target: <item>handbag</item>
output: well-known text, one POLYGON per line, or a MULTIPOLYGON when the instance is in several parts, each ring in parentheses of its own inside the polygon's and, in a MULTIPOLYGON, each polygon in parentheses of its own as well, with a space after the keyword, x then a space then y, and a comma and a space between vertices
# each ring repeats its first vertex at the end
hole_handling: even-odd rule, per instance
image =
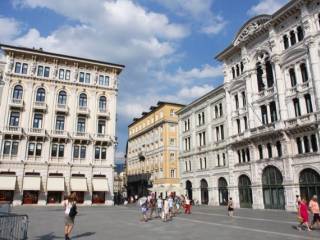
POLYGON ((73 206, 70 208, 69 217, 73 218, 77 215, 78 211, 77 213, 77 207, 75 203, 71 205, 73 206))

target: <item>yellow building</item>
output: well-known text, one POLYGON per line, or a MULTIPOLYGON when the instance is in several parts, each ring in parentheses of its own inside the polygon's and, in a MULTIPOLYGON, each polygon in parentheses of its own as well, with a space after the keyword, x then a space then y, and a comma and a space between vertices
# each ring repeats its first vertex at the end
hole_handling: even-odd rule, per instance
POLYGON ((141 118, 135 118, 132 123, 128 126, 128 139, 126 163, 127 177, 127 188, 129 196, 139 196, 147 194, 148 190, 155 192, 165 194, 169 192, 176 192, 180 191, 180 174, 178 156, 179 152, 178 131, 178 117, 175 113, 185 105, 166 102, 158 102, 157 106, 151 106, 149 112, 143 112, 141 118))

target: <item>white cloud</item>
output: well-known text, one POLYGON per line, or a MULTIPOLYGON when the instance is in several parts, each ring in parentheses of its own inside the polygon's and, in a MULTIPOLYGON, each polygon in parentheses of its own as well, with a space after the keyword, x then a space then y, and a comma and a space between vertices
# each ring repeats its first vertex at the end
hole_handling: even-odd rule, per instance
POLYGON ((15 19, 3 17, 0 16, 0 42, 6 42, 15 37, 20 33, 20 28, 21 26, 15 19))
POLYGON ((253 6, 249 9, 248 14, 252 16, 256 15, 265 14, 272 14, 282 7, 282 6, 288 2, 288 0, 260 0, 260 2, 256 5, 253 6))
POLYGON ((194 86, 190 88, 182 88, 178 93, 178 98, 181 99, 189 100, 189 101, 202 96, 210 91, 214 89, 214 87, 210 85, 206 84, 205 85, 199 86, 194 86))
POLYGON ((221 16, 212 12, 212 8, 213 0, 200 0, 202 1, 196 0, 154 0, 156 1, 177 14, 184 17, 188 20, 192 19, 200 25, 198 30, 203 33, 210 34, 217 34, 221 32, 228 22, 221 16))
POLYGON ((183 85, 190 85, 196 82, 198 82, 198 80, 212 80, 216 78, 224 76, 223 75, 223 69, 221 65, 217 66, 212 66, 208 64, 204 64, 201 68, 193 68, 189 70, 184 70, 180 68, 178 69, 176 73, 172 74, 162 72, 158 72, 158 74, 157 78, 160 80, 178 84, 183 85))

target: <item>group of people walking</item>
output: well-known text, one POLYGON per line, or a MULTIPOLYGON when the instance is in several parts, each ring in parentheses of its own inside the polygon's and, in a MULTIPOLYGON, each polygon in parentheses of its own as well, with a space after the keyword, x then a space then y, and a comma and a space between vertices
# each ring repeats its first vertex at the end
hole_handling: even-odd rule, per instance
POLYGON ((320 225, 320 213, 317 195, 314 195, 308 204, 306 198, 303 197, 301 200, 297 194, 296 198, 298 218, 299 224, 297 228, 300 232, 301 230, 312 231, 315 227, 315 226, 319 227, 320 225), (312 219, 311 224, 309 222, 309 211, 312 215, 312 219))
POLYGON ((162 219, 165 223, 167 221, 172 220, 173 217, 182 212, 183 208, 185 214, 191 214, 191 200, 186 196, 180 195, 182 196, 175 196, 173 193, 163 199, 162 196, 156 197, 155 193, 152 193, 146 197, 140 198, 138 202, 142 215, 142 221, 146 222, 154 217, 162 219))

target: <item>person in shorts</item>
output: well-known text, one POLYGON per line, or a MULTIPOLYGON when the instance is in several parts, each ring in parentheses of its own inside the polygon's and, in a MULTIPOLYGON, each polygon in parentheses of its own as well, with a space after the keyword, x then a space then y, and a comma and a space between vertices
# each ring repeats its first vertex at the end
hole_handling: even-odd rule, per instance
POLYGON ((76 204, 76 194, 75 192, 71 194, 66 198, 67 199, 63 201, 63 205, 65 209, 65 213, 64 217, 65 223, 64 231, 65 235, 65 240, 69 240, 70 239, 70 235, 73 229, 74 225, 74 221, 75 217, 70 217, 69 214, 71 209, 74 204, 76 204))
POLYGON ((315 228, 314 227, 316 223, 319 228, 320 222, 320 215, 319 206, 318 202, 317 195, 314 195, 310 201, 309 204, 309 209, 312 214, 313 214, 313 218, 311 226, 311 228, 315 228))
POLYGON ((230 196, 227 207, 228 211, 228 215, 231 217, 233 217, 234 211, 234 206, 232 198, 230 196))

